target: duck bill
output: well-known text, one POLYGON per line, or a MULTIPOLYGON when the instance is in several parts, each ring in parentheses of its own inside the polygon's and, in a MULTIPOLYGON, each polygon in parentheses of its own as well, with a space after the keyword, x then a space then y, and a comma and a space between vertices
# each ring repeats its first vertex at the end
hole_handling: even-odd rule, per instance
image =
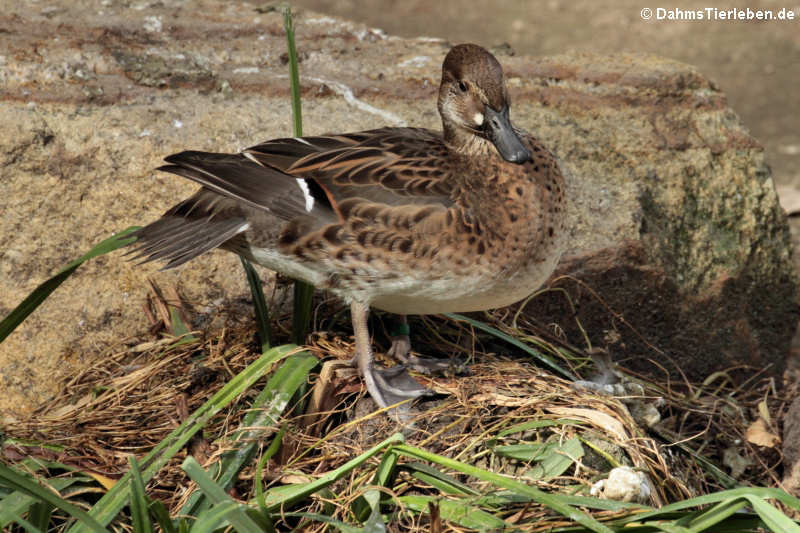
POLYGON ((493 143, 502 157, 507 161, 518 164, 523 163, 531 159, 531 154, 511 124, 509 117, 508 105, 500 111, 495 111, 486 105, 484 127, 487 138, 493 143))

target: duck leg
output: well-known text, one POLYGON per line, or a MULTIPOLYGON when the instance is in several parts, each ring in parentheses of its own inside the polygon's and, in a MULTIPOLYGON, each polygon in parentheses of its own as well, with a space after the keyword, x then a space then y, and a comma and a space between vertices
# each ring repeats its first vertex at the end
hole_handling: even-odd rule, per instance
POLYGON ((354 361, 364 381, 371 396, 379 406, 384 408, 405 400, 433 393, 428 389, 422 386, 408 374, 404 365, 398 365, 389 369, 376 367, 374 363, 367 321, 369 308, 365 303, 353 301, 351 305, 351 315, 355 339, 355 352, 354 361))
POLYGON ((411 346, 409 334, 410 331, 406 315, 395 315, 395 321, 391 327, 391 345, 387 353, 387 355, 397 360, 405 363, 411 350, 411 346))
POLYGON ((411 346, 409 335, 409 328, 406 315, 396 315, 397 321, 393 326, 391 330, 391 346, 387 352, 387 355, 403 363, 405 367, 427 375, 434 373, 442 374, 455 370, 452 361, 432 358, 421 358, 410 354, 411 346))

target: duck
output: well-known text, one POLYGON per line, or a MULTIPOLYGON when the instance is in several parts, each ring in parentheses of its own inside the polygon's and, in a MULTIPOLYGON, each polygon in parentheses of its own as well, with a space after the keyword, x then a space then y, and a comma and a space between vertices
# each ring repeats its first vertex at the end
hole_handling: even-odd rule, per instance
POLYGON ((353 363, 378 407, 387 408, 432 393, 409 374, 409 368, 430 368, 438 365, 410 355, 406 315, 480 311, 511 305, 540 288, 553 272, 566 244, 566 190, 563 172, 555 156, 536 138, 511 124, 510 99, 502 66, 490 52, 475 43, 453 46, 444 58, 437 103, 443 131, 414 127, 387 127, 357 132, 267 140, 236 153, 185 151, 168 156, 158 170, 192 180, 202 186, 195 194, 170 208, 161 218, 135 231, 134 258, 145 262, 159 260, 169 270, 216 248, 239 254, 250 261, 333 293, 350 307, 354 339, 353 363), (400 315, 401 327, 388 353, 400 363, 387 368, 374 361, 367 316, 372 308, 400 315))

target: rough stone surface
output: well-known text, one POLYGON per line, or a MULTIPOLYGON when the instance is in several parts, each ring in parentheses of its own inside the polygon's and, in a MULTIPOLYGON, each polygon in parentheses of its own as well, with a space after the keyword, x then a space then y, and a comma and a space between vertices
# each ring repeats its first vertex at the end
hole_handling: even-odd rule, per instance
MULTIPOLYGON (((715 86, 689 67, 652 58, 640 58, 635 66, 625 65, 631 58, 615 58, 568 57, 549 60, 562 64, 556 76, 562 84, 572 79, 570 96, 557 99, 558 114, 577 123, 564 137, 551 141, 573 175, 575 206, 574 247, 558 268, 567 277, 557 284, 565 288, 577 310, 576 316, 594 346, 606 347, 628 367, 656 376, 697 379, 721 369, 747 364, 746 373, 765 369, 768 374, 780 375, 797 322, 797 284, 791 265, 791 248, 785 215, 779 205, 762 147, 748 133, 715 86)), ((585 347, 583 332, 575 321, 564 321, 570 309, 562 293, 554 292, 536 301, 529 309, 537 321, 559 323, 573 343, 585 347)))
POLYGON ((784 468, 782 484, 784 489, 796 496, 800 497, 800 397, 796 397, 788 409, 783 419, 784 430, 783 431, 783 448, 782 446, 784 468))
POLYGON ((783 476, 781 483, 781 487, 791 494, 800 497, 800 351, 795 344, 797 340, 797 334, 793 340, 793 345, 790 356, 788 357, 783 379, 783 389, 785 397, 794 399, 786 407, 784 412, 777 416, 781 429, 783 476))
MULTIPOLYGON (((497 52, 508 73, 515 123, 539 136, 559 156, 570 173, 572 247, 560 270, 583 281, 585 286, 563 282, 579 305, 579 316, 595 343, 618 338, 611 351, 640 362, 671 360, 684 371, 702 373, 738 362, 780 368, 797 320, 796 287, 791 268, 788 232, 761 149, 727 105, 724 95, 690 66, 652 56, 571 54, 547 58, 513 57, 497 52), (583 287, 589 287, 618 314, 612 315, 583 287)), ((132 3, 109 0, 81 0, 57 6, 0 1, 0 169, 0 314, 5 315, 38 284, 112 232, 151 220, 195 188, 187 181, 153 172, 163 156, 184 149, 234 151, 264 139, 291 134, 285 44, 280 14, 232 1, 132 3)), ((94 361, 125 338, 146 331, 142 305, 148 275, 164 283, 179 280, 190 302, 206 315, 237 316, 247 290, 236 259, 219 251, 173 272, 157 273, 157 264, 138 268, 115 253, 87 263, 0 346, 0 410, 24 412, 55 392, 56 379, 94 361)), ((441 61, 449 46, 441 41, 396 39, 358 25, 305 12, 296 19, 306 134, 364 129, 388 124, 439 127, 435 99, 441 61)), ((555 292, 535 300, 528 308, 538 320, 559 322, 574 342, 580 340, 555 292)))

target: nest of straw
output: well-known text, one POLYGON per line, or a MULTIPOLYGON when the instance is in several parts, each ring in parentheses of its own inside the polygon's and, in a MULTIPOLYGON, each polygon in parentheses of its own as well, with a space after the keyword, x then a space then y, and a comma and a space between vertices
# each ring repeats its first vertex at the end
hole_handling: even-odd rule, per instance
MULTIPOLYGON (((784 412, 787 404, 767 379, 750 383, 746 390, 723 380, 711 387, 674 390, 639 379, 643 392, 637 397, 619 398, 576 389, 574 384, 539 368, 519 356, 490 349, 498 346, 468 327, 436 316, 416 325, 415 333, 422 331, 424 349, 470 361, 468 376, 419 377, 440 395, 420 403, 417 412, 403 428, 408 444, 511 476, 521 476, 530 465, 493 456, 486 441, 500 430, 531 420, 577 420, 580 424, 553 425, 535 432, 507 436, 507 442, 529 440, 564 441, 577 436, 593 450, 562 476, 537 482, 540 488, 583 493, 612 466, 608 457, 646 473, 654 489, 650 503, 658 505, 723 488, 694 457, 677 449, 675 443, 683 443, 721 465, 734 442, 750 466, 741 472, 739 480, 765 486, 779 485, 780 448, 752 445, 745 434, 759 411, 784 412), (633 416, 636 402, 660 402, 661 421, 649 428, 633 416)), ((54 460, 112 480, 128 470, 128 455, 144 455, 229 380, 257 357, 252 324, 243 324, 196 342, 171 347, 176 339, 169 337, 121 345, 106 355, 99 364, 66 381, 59 396, 40 408, 31 418, 6 425, 5 432, 16 439, 60 446, 59 452, 45 446, 13 444, 3 448, 4 459, 13 461, 30 456, 54 460)), ((272 484, 308 479, 337 467, 398 430, 398 422, 382 413, 377 415, 358 378, 340 364, 351 356, 354 346, 345 331, 312 335, 307 349, 328 363, 309 385, 307 399, 324 386, 325 403, 302 402, 310 411, 287 413, 285 421, 289 428, 280 453, 269 462, 267 477, 272 484)), ((207 465, 217 460, 231 442, 225 438, 235 430, 251 398, 247 395, 218 415, 185 450, 207 465)), ((177 511, 191 487, 180 467, 184 455, 175 457, 148 485, 149 493, 177 511)), ((253 468, 244 470, 237 485, 238 497, 251 497, 253 468)), ((430 489, 418 480, 407 479, 403 491, 425 491, 430 489)), ((314 504, 346 507, 347 501, 327 502, 317 497, 314 504)), ((416 519, 406 514, 404 528, 412 527, 416 519)), ((540 511, 527 506, 526 518, 540 511)))

